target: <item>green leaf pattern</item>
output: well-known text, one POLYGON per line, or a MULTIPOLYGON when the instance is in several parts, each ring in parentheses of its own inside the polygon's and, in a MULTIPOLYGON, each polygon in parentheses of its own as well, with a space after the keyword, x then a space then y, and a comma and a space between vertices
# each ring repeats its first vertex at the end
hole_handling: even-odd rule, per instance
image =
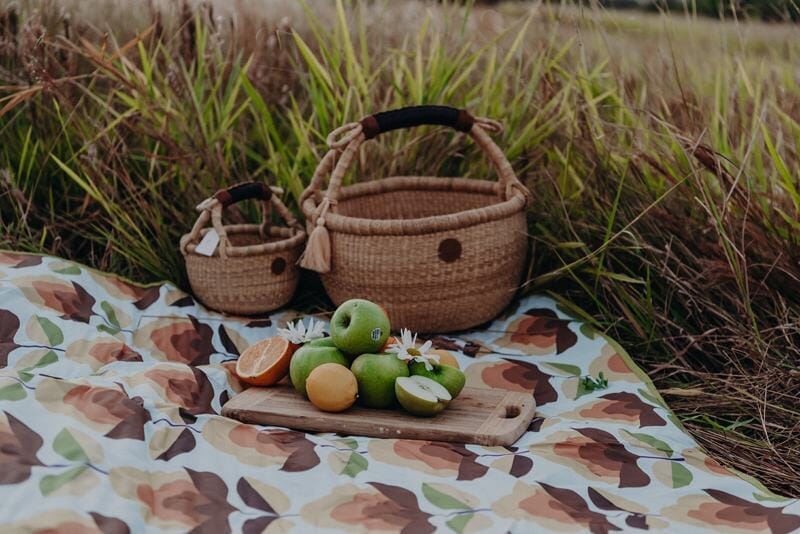
POLYGON ((89 457, 80 445, 71 434, 68 429, 65 428, 57 434, 53 442, 53 449, 64 458, 76 462, 89 462, 89 457))
POLYGON ((343 474, 355 478, 360 472, 365 471, 368 467, 368 461, 364 456, 356 452, 351 453, 347 463, 343 471, 343 474))
POLYGON ((87 470, 87 466, 75 466, 57 475, 45 475, 40 481, 39 486, 42 496, 46 497, 78 477, 87 470))

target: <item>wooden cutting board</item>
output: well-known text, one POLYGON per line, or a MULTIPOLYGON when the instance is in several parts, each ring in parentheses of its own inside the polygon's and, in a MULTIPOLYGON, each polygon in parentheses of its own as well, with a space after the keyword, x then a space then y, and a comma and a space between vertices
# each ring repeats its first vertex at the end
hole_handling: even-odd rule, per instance
POLYGON ((444 411, 432 418, 415 417, 401 410, 381 410, 364 408, 356 405, 342 413, 328 413, 321 411, 286 384, 264 388, 252 387, 236 395, 223 406, 222 415, 248 423, 285 427, 308 432, 333 432, 338 434, 454 442, 493 446, 511 445, 527 430, 535 411, 534 399, 530 393, 512 392, 503 390, 467 387, 444 411))

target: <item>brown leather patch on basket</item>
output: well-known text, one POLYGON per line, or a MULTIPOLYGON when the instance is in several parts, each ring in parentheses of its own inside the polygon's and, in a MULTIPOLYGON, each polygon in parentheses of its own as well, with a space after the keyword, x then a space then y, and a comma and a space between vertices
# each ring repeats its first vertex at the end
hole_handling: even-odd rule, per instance
POLYGON ((275 275, 280 275, 285 271, 287 264, 285 259, 281 257, 277 257, 279 258, 274 259, 271 265, 271 272, 275 275))
POLYGON ((233 198, 229 191, 225 190, 221 190, 214 194, 214 198, 215 198, 225 207, 226 207, 234 203, 233 198))
POLYGON ((474 124, 475 120, 474 118, 468 111, 461 109, 458 114, 457 122, 454 126, 455 129, 462 132, 469 132, 474 124))
POLYGON ((448 238, 441 241, 438 248, 438 255, 441 260, 447 263, 453 262, 459 259, 462 253, 462 246, 458 239, 452 238, 448 238))
POLYGON ((381 131, 379 124, 376 118, 372 115, 371 115, 364 118, 360 121, 362 128, 363 133, 366 139, 371 139, 377 136, 381 131))

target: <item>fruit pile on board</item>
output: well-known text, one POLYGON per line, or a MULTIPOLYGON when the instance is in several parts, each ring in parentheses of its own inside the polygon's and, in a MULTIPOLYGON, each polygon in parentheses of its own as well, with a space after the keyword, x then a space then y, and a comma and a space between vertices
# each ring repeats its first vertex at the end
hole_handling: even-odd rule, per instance
POLYGON ((416 339, 408 330, 402 330, 400 339, 390 336, 390 322, 384 310, 378 305, 367 300, 355 299, 344 302, 334 313, 330 325, 330 337, 323 337, 323 324, 312 319, 307 327, 301 321, 279 330, 279 336, 267 338, 244 351, 237 362, 236 373, 242 381, 255 386, 267 386, 275 384, 288 374, 295 389, 322 411, 340 412, 349 408, 356 402, 368 408, 388 409, 398 406, 417 416, 433 416, 441 412, 464 389, 465 375, 459 368, 457 360, 447 352, 432 349, 430 340, 418 347, 416 339))

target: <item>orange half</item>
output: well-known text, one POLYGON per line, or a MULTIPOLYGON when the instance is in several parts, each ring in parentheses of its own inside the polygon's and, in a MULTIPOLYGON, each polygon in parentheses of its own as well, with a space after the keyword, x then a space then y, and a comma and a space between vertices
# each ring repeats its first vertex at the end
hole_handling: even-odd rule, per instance
POLYGON ((267 386, 275 384, 288 374, 291 357, 298 346, 279 336, 273 336, 265 339, 247 348, 240 356, 236 364, 236 374, 242 382, 255 386, 267 386))

